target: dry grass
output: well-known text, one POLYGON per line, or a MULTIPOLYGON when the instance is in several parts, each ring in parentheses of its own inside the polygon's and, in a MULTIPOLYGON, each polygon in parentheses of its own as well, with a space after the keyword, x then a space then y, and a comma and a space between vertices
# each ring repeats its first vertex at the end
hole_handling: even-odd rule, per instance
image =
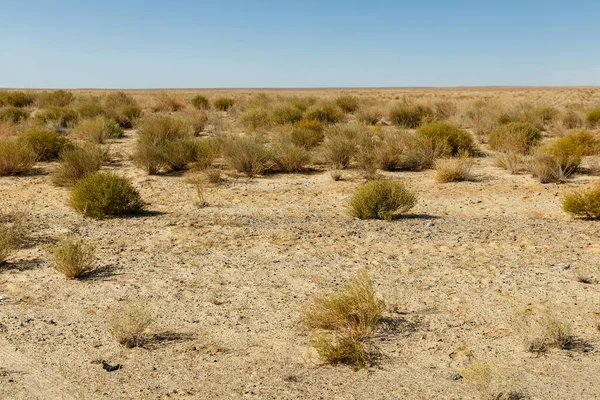
POLYGON ((320 148, 320 154, 323 161, 334 169, 338 169, 339 170, 347 168, 356 152, 356 143, 357 131, 350 127, 336 126, 328 129, 326 132, 325 138, 320 148))
POLYGON ((245 174, 249 177, 261 174, 269 170, 273 167, 272 154, 267 148, 264 139, 258 136, 245 136, 241 137, 230 137, 225 140, 223 144, 223 151, 225 158, 234 169, 245 174))
POLYGON ((570 326, 564 322, 549 314, 545 314, 535 320, 532 327, 534 331, 534 336, 528 340, 527 348, 531 352, 538 353, 542 353, 546 352, 552 348, 565 349, 570 349, 574 343, 574 338, 572 334, 572 330, 570 326))
POLYGON ((185 109, 185 101, 173 95, 166 93, 162 93, 155 99, 155 103, 152 109, 155 112, 176 112, 185 109))
POLYGON ((17 246, 16 245, 17 238, 14 230, 6 226, 0 226, 0 265, 6 262, 9 256, 13 253, 17 246))
POLYGON ((54 269, 61 273, 69 279, 74 279, 82 277, 93 271, 94 267, 95 251, 94 247, 75 240, 64 239, 59 242, 52 250, 54 262, 54 269))
POLYGON ((304 147, 297 146, 292 143, 284 143, 277 143, 272 149, 272 157, 278 171, 287 173, 292 172, 299 172, 304 170, 311 159, 310 154, 304 147))
POLYGON ((424 137, 437 142, 439 147, 444 147, 447 151, 447 155, 454 156, 460 156, 464 154, 475 155, 478 150, 473 139, 472 135, 468 132, 446 123, 431 123, 419 127, 416 132, 424 137))
POLYGON ((109 319, 109 329, 114 338, 122 345, 129 348, 137 347, 143 344, 143 336, 146 330, 150 327, 154 320, 153 316, 146 306, 140 303, 126 303, 115 312, 109 319))
POLYGON ((123 130, 115 120, 101 116, 99 116, 92 119, 87 119, 80 121, 78 125, 69 133, 71 137, 99 144, 105 143, 109 139, 114 139, 122 137, 124 133, 123 130))
POLYGON ((406 103, 399 103, 390 110, 389 115, 390 121, 394 124, 406 129, 415 129, 422 125, 433 121, 434 117, 434 112, 430 107, 422 104, 413 104, 404 102, 406 103))
POLYGON ((435 180, 441 183, 466 181, 470 181, 474 179, 474 177, 471 171, 474 163, 473 159, 472 159, 467 156, 453 159, 442 159, 435 162, 435 180))
POLYGON ((405 187, 403 183, 389 180, 374 180, 364 184, 357 189, 351 198, 349 205, 349 213, 353 216, 362 219, 380 219, 391 220, 399 215, 408 211, 416 205, 417 200, 415 195, 405 187))
POLYGON ((52 181, 55 185, 62 186, 72 186, 80 179, 99 170, 104 162, 108 157, 107 151, 98 145, 91 144, 87 144, 82 146, 74 148, 61 152, 58 165, 52 174, 52 181))
POLYGON ((495 161, 497 166, 506 170, 511 174, 517 174, 522 171, 527 169, 524 163, 524 159, 522 154, 515 152, 508 152, 506 153, 499 153, 495 161))
POLYGON ((548 151, 544 148, 539 148, 533 152, 533 153, 529 160, 528 166, 531 173, 536 178, 542 183, 563 182, 575 172, 579 165, 580 159, 576 164, 573 159, 567 164, 558 157, 548 151))
POLYGON ((73 145, 69 139, 63 135, 54 131, 34 127, 27 131, 19 138, 23 145, 30 149, 31 152, 36 155, 37 161, 53 161, 58 159, 61 152, 73 148, 73 145))

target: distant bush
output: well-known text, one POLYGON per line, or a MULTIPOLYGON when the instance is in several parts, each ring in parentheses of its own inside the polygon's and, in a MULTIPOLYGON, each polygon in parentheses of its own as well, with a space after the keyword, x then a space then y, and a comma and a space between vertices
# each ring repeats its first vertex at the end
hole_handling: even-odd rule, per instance
POLYGON ((231 98, 223 97, 222 97, 215 100, 214 100, 213 104, 216 109, 220 111, 226 111, 230 108, 235 104, 235 100, 231 98))
POLYGON ((70 140, 66 137, 54 131, 33 127, 28 130, 20 137, 20 141, 36 155, 38 161, 52 161, 56 160, 61 152, 72 147, 73 146, 70 140))
POLYGON ((318 146, 324 140, 324 135, 321 129, 314 129, 303 127, 304 124, 297 124, 291 129, 290 134, 291 141, 294 145, 305 148, 307 150, 311 150, 318 146))
POLYGON ((265 128, 271 124, 271 121, 269 113, 267 110, 260 108, 253 108, 246 111, 241 114, 240 119, 242 123, 247 129, 254 130, 261 128, 265 128))
POLYGON ((118 109, 130 106, 139 106, 136 100, 130 95, 122 91, 118 91, 116 92, 112 92, 105 95, 103 99, 104 106, 108 109, 118 109))
POLYGON ((61 273, 70 279, 75 279, 86 275, 93 271, 94 253, 94 247, 90 245, 86 245, 81 242, 66 239, 60 241, 52 250, 54 262, 54 269, 61 273))
POLYGON ((380 122, 383 118, 385 114, 385 107, 375 105, 373 106, 360 107, 356 115, 359 121, 365 124, 370 125, 375 125, 380 122))
POLYGON ((292 143, 279 143, 273 147, 272 153, 274 162, 278 171, 289 173, 290 172, 301 172, 310 161, 310 153, 303 147, 298 146, 292 143))
POLYGON ((101 116, 90 119, 81 120, 78 125, 71 131, 70 135, 76 138, 86 140, 95 143, 101 144, 110 139, 114 139, 122 137, 124 134, 123 130, 115 120, 101 116))
POLYGON ((583 119, 581 115, 576 111, 571 109, 566 111, 562 118, 562 126, 567 129, 574 129, 579 128, 583 126, 583 119))
POLYGON ((303 112, 313 105, 317 102, 317 99, 313 97, 296 97, 288 100, 288 103, 292 106, 298 109, 303 112))
POLYGON ((26 107, 32 104, 35 100, 33 96, 29 93, 24 92, 20 91, 11 91, 13 92, 5 91, 0 91, 0 106, 26 107))
POLYGON ((542 135, 539 129, 532 125, 527 123, 515 122, 511 122, 496 128, 491 132, 488 139, 490 147, 495 150, 505 152, 514 152, 522 154, 528 154, 530 150, 542 140, 542 135))
POLYGON ((434 116, 436 121, 442 121, 446 120, 457 113, 457 106, 450 101, 439 101, 433 104, 434 116))
POLYGON ((389 117, 392 123, 401 127, 409 129, 414 129, 424 124, 432 121, 434 117, 434 112, 430 107, 423 105, 417 105, 406 103, 399 103, 390 110, 389 117))
POLYGON ((198 109, 199 110, 206 110, 210 109, 210 103, 208 99, 204 96, 200 95, 197 95, 192 98, 190 102, 194 108, 198 109))
POLYGON ((20 108, 13 106, 6 107, 0 108, 0 121, 8 122, 13 123, 18 123, 23 120, 26 120, 29 116, 28 112, 20 108))
POLYGON ((301 110, 291 105, 284 104, 276 107, 272 109, 271 116, 273 122, 279 125, 290 124, 296 123, 302 119, 303 113, 301 110))
POLYGON ((195 140, 195 153, 194 157, 195 167, 198 169, 205 169, 210 167, 213 163, 216 157, 219 155, 221 148, 220 142, 218 140, 211 138, 207 138, 203 139, 195 140))
POLYGON ((103 100, 106 111, 106 115, 112 118, 123 128, 128 129, 132 128, 137 119, 141 116, 142 111, 137 102, 133 97, 124 92, 114 92, 106 95, 103 100))
POLYGON ((393 170, 412 170, 417 171, 433 167, 435 160, 440 157, 448 153, 446 143, 411 132, 405 131, 399 132, 388 132, 383 135, 381 143, 376 149, 377 159, 379 168, 390 171, 393 170))
POLYGON ((359 101, 356 97, 347 95, 345 96, 341 96, 335 99, 335 102, 339 108, 343 111, 347 113, 352 113, 356 111, 359 107, 359 101))
POLYGON ((143 341, 143 333, 149 328, 153 321, 152 315, 145 304, 139 303, 127 303, 120 308, 109 320, 109 325, 110 331, 114 338, 122 345, 129 348, 140 346, 143 341))
POLYGON ((563 210, 576 216, 588 219, 600 219, 600 185, 596 185, 594 188, 587 190, 577 190, 570 193, 564 197, 562 205, 563 205, 563 210))
POLYGON ((343 119, 344 115, 340 110, 333 105, 328 103, 326 103, 319 106, 315 105, 306 110, 303 119, 317 121, 323 124, 334 124, 339 122, 343 119))
POLYGON ((43 92, 38 94, 37 103, 41 108, 56 107, 60 108, 69 106, 73 102, 75 98, 72 92, 62 90, 54 90, 56 91, 43 92))
POLYGON ((271 169, 273 165, 272 156, 267 148, 263 139, 257 136, 243 136, 241 137, 233 137, 226 139, 223 145, 223 150, 225 158, 231 166, 239 172, 243 173, 250 177, 261 174, 271 169))
POLYGON ((204 130, 209 120, 207 114, 203 111, 193 111, 185 114, 185 118, 192 129, 195 136, 200 135, 204 130))
POLYGON ((79 118, 84 119, 89 119, 105 115, 106 111, 98 99, 91 98, 77 104, 76 109, 77 115, 78 113, 79 118))
POLYGON ((47 126, 49 128, 59 131, 63 131, 74 126, 78 119, 78 115, 73 109, 66 107, 50 107, 40 112, 35 115, 35 120, 40 123, 47 126))
POLYGON ((466 157, 458 157, 460 158, 438 160, 435 164, 436 180, 441 183, 465 181, 473 180, 473 176, 471 172, 473 164, 473 160, 466 157))
POLYGON ((599 126, 600 126, 600 106, 589 110, 586 114, 586 122, 590 128, 595 128, 599 126))
POLYGON ((430 123, 419 127, 416 132, 420 135, 440 143, 440 146, 445 144, 449 156, 456 156, 465 153, 473 155, 477 152, 477 148, 470 133, 464 130, 458 128, 450 124, 444 123, 430 123))
POLYGON ((332 167, 332 169, 339 170, 347 168, 356 152, 356 142, 357 132, 350 128, 334 126, 328 129, 323 142, 320 148, 320 154, 324 161, 332 167))
POLYGON ((402 183, 389 180, 374 180, 364 184, 357 189, 351 199, 349 211, 352 216, 362 219, 382 219, 391 220, 398 215, 408 211, 413 208, 417 201, 415 195, 406 188, 402 183))
POLYGON ((72 190, 70 198, 69 205, 78 212, 85 216, 98 219, 110 216, 118 216, 139 213, 145 206, 138 192, 133 186, 128 179, 116 175, 111 173, 101 173, 97 172, 88 175, 77 181, 72 190))
POLYGON ((52 174, 52 182, 59 186, 72 186, 80 179, 92 173, 96 172, 100 169, 106 158, 106 152, 98 145, 87 144, 81 147, 75 147, 71 149, 64 150, 60 153, 59 160, 59 164, 52 174))
POLYGON ((155 98, 155 103, 153 107, 153 111, 158 112, 162 111, 163 112, 176 112, 185 109, 185 102, 181 99, 167 93, 162 93, 155 98))
POLYGON ((0 176, 25 174, 31 171, 36 160, 36 154, 28 147, 19 141, 8 138, 0 138, 0 176))

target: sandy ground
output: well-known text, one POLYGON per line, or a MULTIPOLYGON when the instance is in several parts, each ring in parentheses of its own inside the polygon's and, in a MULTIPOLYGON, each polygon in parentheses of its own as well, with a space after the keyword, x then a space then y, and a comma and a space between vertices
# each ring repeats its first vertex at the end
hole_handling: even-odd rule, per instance
POLYGON ((541 185, 528 175, 511 175, 495 166, 491 157, 478 158, 474 170, 479 177, 475 182, 436 184, 433 171, 385 173, 389 177, 407 182, 420 198, 411 214, 393 222, 356 220, 346 214, 347 199, 362 180, 357 170, 344 171, 344 180, 335 183, 325 171, 248 179, 230 174, 222 185, 207 189, 208 208, 196 208, 196 190, 182 175, 147 176, 126 158, 136 134, 130 133, 112 146, 122 156, 106 168, 129 177, 150 205, 143 216, 96 221, 80 217, 67 206, 68 190, 50 184, 51 164, 39 164, 36 175, 0 178, 0 209, 25 211, 31 246, 18 251, 0 271, 0 322, 0 399, 238 399, 485 399, 507 387, 524 392, 532 399, 600 399, 600 331, 600 293, 598 284, 583 284, 576 279, 577 271, 588 270, 597 278, 600 265, 600 223, 573 219, 560 210, 560 196, 575 187, 585 187, 599 178, 580 174, 566 185, 541 185), (335 290, 362 267, 367 268, 378 292, 388 302, 387 327, 375 338, 383 356, 378 365, 358 372, 346 367, 322 366, 309 347, 307 333, 298 322, 301 308, 316 294, 335 290), (597 349, 553 350, 540 357, 526 351, 526 333, 517 322, 520 314, 538 315, 549 311, 572 326, 577 337, 597 349), (52 269, 48 247, 68 234, 97 245, 99 273, 83 281, 69 281, 52 269), (106 319, 127 299, 146 303, 156 318, 143 348, 125 349, 110 336, 106 319), (452 380, 452 375, 476 361, 492 366, 494 380, 487 387, 465 379, 452 380), (100 361, 124 365, 119 371, 105 372, 100 361), (570 263, 570 269, 555 268, 556 263, 570 263))

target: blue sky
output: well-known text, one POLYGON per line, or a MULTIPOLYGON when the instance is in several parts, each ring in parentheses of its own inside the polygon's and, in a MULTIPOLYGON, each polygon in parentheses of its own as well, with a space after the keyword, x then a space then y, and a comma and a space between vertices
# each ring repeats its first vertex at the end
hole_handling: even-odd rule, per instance
POLYGON ((102 88, 327 87, 526 85, 600 85, 600 1, 509 0, 492 2, 483 0, 365 1, 310 0, 300 1, 231 0, 225 1, 80 1, 0 0, 0 87, 63 88, 97 87, 102 88))

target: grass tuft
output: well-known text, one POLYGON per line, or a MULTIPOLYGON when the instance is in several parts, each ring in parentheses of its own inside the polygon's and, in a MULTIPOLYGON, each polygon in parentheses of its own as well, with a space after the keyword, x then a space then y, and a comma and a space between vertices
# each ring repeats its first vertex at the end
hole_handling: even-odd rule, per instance
POLYGON ((74 279, 79 278, 88 274, 94 269, 93 263, 95 258, 95 250, 93 246, 84 244, 75 240, 63 239, 52 249, 54 264, 54 269, 61 273, 69 279, 74 279))

